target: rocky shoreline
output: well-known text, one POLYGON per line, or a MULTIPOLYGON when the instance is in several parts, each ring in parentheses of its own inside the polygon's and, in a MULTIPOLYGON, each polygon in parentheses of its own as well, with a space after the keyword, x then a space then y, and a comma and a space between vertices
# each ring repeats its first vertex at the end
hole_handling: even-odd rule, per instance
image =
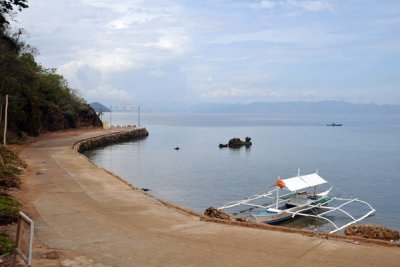
POLYGON ((74 144, 73 148, 80 153, 94 149, 99 147, 103 147, 109 145, 114 144, 146 138, 149 134, 146 128, 135 128, 125 131, 121 131, 92 138, 85 139, 78 142, 74 144))

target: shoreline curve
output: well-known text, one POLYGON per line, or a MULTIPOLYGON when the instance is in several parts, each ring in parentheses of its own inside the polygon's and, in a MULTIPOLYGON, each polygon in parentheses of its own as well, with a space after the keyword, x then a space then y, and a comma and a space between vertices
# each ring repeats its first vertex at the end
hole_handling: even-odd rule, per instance
MULTIPOLYGON (((341 234, 317 233, 313 231, 309 230, 274 225, 270 225, 256 222, 252 223, 237 221, 232 221, 214 218, 209 217, 184 207, 179 206, 159 198, 147 192, 139 191, 155 199, 166 206, 199 218, 201 220, 216 223, 246 227, 266 230, 283 232, 299 234, 307 236, 325 239, 340 240, 355 242, 371 243, 379 245, 400 247, 400 243, 382 240, 362 238, 363 237, 348 236, 341 234)), ((83 151, 93 150, 103 146, 129 141, 135 141, 147 137, 149 134, 145 128, 139 128, 141 129, 136 129, 98 136, 78 141, 73 145, 73 149, 82 154, 83 151), (86 146, 81 153, 81 145, 86 146), (136 130, 138 134, 133 134, 136 130)), ((139 190, 136 186, 123 178, 117 175, 110 170, 100 167, 94 164, 94 165, 108 173, 129 186, 134 190, 139 190)))
POLYGON ((230 225, 221 225, 219 220, 206 218, 197 214, 188 214, 185 209, 176 206, 129 186, 127 182, 108 171, 99 168, 72 148, 76 142, 114 132, 101 130, 65 136, 61 135, 34 143, 22 151, 21 155, 28 165, 28 175, 24 178, 25 190, 30 190, 28 203, 34 211, 32 215, 37 225, 37 238, 47 247, 65 253, 67 260, 81 258, 112 266, 261 266, 268 262, 275 266, 284 266, 305 260, 312 266, 319 266, 323 264, 329 266, 361 266, 373 264, 382 264, 388 266, 396 266, 400 251, 397 247, 376 246, 371 240, 355 245, 354 241, 359 239, 346 237, 347 242, 337 241, 340 237, 332 236, 317 238, 311 238, 302 230, 295 235, 276 231, 262 231, 234 223, 230 225))

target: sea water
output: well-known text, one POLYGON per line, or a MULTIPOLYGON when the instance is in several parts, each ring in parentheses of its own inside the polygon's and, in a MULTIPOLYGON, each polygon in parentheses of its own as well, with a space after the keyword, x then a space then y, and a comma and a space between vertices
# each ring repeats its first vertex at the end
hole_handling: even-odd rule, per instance
MULTIPOLYGON (((202 213, 209 206, 219 207, 229 201, 242 199, 254 194, 265 192, 273 186, 277 178, 286 178, 296 176, 299 168, 302 175, 316 171, 333 185, 336 193, 343 197, 357 197, 370 203, 376 210, 376 214, 364 220, 364 223, 379 224, 400 230, 400 212, 397 208, 400 201, 400 116, 396 115, 283 115, 251 114, 141 114, 139 119, 136 113, 112 113, 112 125, 140 124, 148 129, 150 135, 146 139, 101 148, 85 153, 94 163, 115 173, 140 188, 149 188, 153 195, 173 203, 202 213), (243 139, 248 136, 252 138, 253 145, 249 148, 233 149, 217 147, 221 143, 227 143, 230 138, 237 137, 243 139), (325 124, 334 123, 343 123, 343 127, 330 127, 325 124)), ((319 221, 301 220, 292 225, 296 227, 323 228, 325 224, 319 221)), ((356 213, 363 209, 356 206, 347 211, 356 213)), ((340 223, 340 218, 331 217, 334 221, 340 223)), ((109 114, 105 114, 103 120, 109 118, 109 114)))

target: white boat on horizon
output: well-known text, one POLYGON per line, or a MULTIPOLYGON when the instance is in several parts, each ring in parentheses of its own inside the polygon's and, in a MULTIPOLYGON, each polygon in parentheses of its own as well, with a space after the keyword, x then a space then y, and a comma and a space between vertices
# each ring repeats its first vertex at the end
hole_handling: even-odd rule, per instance
POLYGON ((373 214, 375 210, 369 203, 355 198, 341 198, 337 196, 330 196, 331 188, 323 191, 317 192, 317 187, 325 184, 328 182, 316 173, 305 175, 301 175, 299 170, 298 176, 282 180, 279 178, 271 190, 263 194, 250 196, 246 199, 227 203, 218 209, 225 210, 241 206, 247 207, 247 210, 251 210, 250 216, 258 222, 270 224, 279 224, 299 216, 319 218, 330 223, 334 229, 329 233, 334 233, 343 229, 348 226, 360 221, 373 214), (353 203, 358 203, 364 205, 367 209, 366 213, 357 218, 343 208, 353 203), (339 212, 345 215, 349 221, 343 225, 337 225, 331 218, 326 217, 333 212, 339 212), (269 203, 265 204, 256 204, 263 199, 270 199, 269 203), (286 190, 290 192, 283 195, 279 194, 281 190, 286 190), (336 206, 329 206, 334 202, 339 204, 336 206))

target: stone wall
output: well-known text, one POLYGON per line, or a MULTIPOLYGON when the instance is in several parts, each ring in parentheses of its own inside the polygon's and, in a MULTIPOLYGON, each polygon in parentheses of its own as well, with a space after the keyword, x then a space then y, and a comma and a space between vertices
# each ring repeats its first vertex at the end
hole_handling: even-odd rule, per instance
POLYGON ((106 146, 111 144, 115 144, 125 142, 142 139, 148 136, 149 134, 146 128, 135 128, 128 131, 122 131, 103 135, 96 137, 85 139, 78 142, 73 146, 75 150, 81 153, 90 150, 100 147, 106 146))

